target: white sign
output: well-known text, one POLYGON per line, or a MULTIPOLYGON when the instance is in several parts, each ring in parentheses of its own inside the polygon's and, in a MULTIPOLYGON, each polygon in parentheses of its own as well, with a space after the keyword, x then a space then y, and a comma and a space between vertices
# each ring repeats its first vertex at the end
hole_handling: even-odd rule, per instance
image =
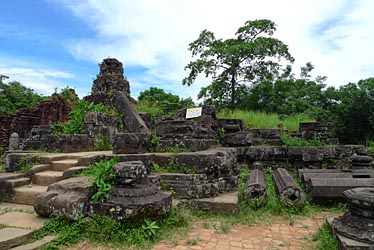
POLYGON ((187 119, 191 118, 200 117, 202 113, 202 107, 197 107, 199 108, 191 108, 186 110, 186 117, 187 119))

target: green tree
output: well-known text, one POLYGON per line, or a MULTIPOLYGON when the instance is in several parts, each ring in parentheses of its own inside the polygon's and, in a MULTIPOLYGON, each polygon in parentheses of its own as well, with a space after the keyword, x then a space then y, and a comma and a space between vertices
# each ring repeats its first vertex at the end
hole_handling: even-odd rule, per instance
POLYGON ((323 89, 327 86, 322 82, 327 78, 318 76, 313 81, 310 74, 314 66, 308 62, 305 67, 301 67, 301 79, 295 79, 290 68, 287 73, 280 76, 275 81, 262 81, 250 87, 239 101, 238 106, 241 109, 247 109, 258 110, 266 112, 277 113, 283 115, 288 115, 302 113, 315 114, 323 102, 324 104, 324 93, 323 89))
POLYGON ((369 141, 374 139, 374 78, 367 78, 369 79, 361 80, 357 83, 350 83, 339 88, 339 100, 335 107, 335 119, 336 134, 343 143, 359 143, 363 145, 367 145, 369 141))
POLYGON ((3 83, 3 78, 7 78, 0 74, 0 114, 8 114, 16 112, 19 109, 25 107, 33 106, 40 102, 44 98, 36 93, 31 89, 26 87, 19 82, 14 81, 7 83, 3 83))
POLYGON ((281 67, 279 61, 283 59, 294 61, 288 50, 288 46, 272 36, 276 29, 276 24, 269 20, 261 20, 247 21, 244 26, 240 27, 236 33, 236 37, 231 39, 216 39, 213 33, 207 30, 203 30, 198 39, 188 45, 193 57, 198 57, 184 68, 189 71, 187 78, 183 79, 182 84, 188 86, 194 83, 199 74, 204 73, 206 77, 211 76, 213 81, 208 87, 202 89, 198 97, 207 97, 211 98, 211 102, 217 102, 223 104, 230 104, 234 109, 236 102, 236 92, 240 89, 247 83, 255 83, 260 81, 272 79, 276 75, 278 75, 281 67))
POLYGON ((148 108, 152 108, 157 109, 160 115, 164 115, 171 114, 175 112, 180 109, 185 108, 193 107, 195 102, 190 98, 181 98, 177 95, 171 94, 172 93, 167 93, 162 89, 155 87, 150 87, 150 89, 139 93, 138 100, 141 104, 137 106, 147 106, 148 108))

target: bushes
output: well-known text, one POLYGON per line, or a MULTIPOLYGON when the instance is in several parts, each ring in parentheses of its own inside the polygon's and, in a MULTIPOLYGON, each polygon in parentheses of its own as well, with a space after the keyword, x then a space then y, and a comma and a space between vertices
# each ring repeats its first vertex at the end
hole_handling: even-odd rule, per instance
POLYGON ((65 123, 57 123, 54 127, 54 133, 57 134, 81 134, 82 132, 82 127, 84 122, 85 114, 88 112, 99 112, 107 114, 115 114, 115 112, 109 109, 109 108, 102 104, 97 104, 89 103, 83 100, 80 100, 75 102, 75 108, 69 112, 69 121, 65 123))

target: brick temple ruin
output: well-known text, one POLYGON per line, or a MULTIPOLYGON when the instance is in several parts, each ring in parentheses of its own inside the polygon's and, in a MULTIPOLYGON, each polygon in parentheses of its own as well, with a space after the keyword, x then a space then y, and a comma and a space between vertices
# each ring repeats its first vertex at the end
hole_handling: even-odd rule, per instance
POLYGON ((236 214, 238 206, 238 186, 239 164, 246 165, 253 170, 245 185, 244 196, 249 200, 261 198, 266 204, 266 185, 264 179, 264 170, 271 167, 274 171, 273 178, 277 193, 282 201, 299 207, 305 204, 305 194, 289 171, 297 171, 301 182, 311 194, 311 202, 320 203, 345 202, 344 191, 359 187, 373 187, 374 181, 373 158, 359 145, 338 145, 336 138, 330 138, 327 125, 321 122, 301 123, 299 131, 284 131, 280 128, 276 129, 255 129, 245 128, 242 119, 218 119, 214 106, 202 106, 200 115, 191 119, 187 117, 188 110, 184 109, 169 117, 164 117, 154 122, 149 114, 139 113, 133 108, 133 100, 129 99, 130 85, 123 75, 123 64, 114 58, 106 58, 100 65, 100 72, 92 87, 92 94, 83 98, 87 101, 104 104, 117 110, 118 116, 89 112, 85 116, 82 135, 54 135, 52 125, 58 122, 66 122, 70 111, 73 107, 60 96, 56 94, 34 107, 22 109, 15 113, 7 116, 0 116, 0 146, 8 147, 10 135, 16 132, 20 150, 10 150, 6 153, 7 173, 0 175, 0 202, 5 201, 23 204, 35 205, 35 210, 42 216, 49 216, 52 212, 72 220, 93 214, 110 215, 119 220, 137 220, 154 214, 156 219, 164 217, 170 208, 172 198, 168 191, 172 190, 175 198, 186 205, 203 210, 212 209, 221 213, 236 214), (118 157, 119 162, 113 170, 117 176, 116 185, 111 189, 109 198, 99 204, 91 201, 93 187, 87 183, 87 178, 70 178, 76 173, 103 159, 109 160, 118 157), (282 133, 307 140, 319 140, 331 145, 299 147, 284 145, 281 137, 282 133), (21 159, 26 153, 39 158, 39 163, 24 174, 12 174, 19 171, 22 164, 21 159), (96 142, 106 135, 114 150, 102 152, 94 152, 96 142), (173 168, 173 172, 159 173, 154 171, 157 166, 168 166, 173 168), (158 138, 157 151, 151 149, 151 142, 154 135, 158 138), (72 154, 41 154, 34 150, 68 153, 72 154), (216 197, 225 197, 225 203, 218 202, 216 197), (174 153, 168 152, 170 148, 185 152, 174 153), (31 182, 33 188, 26 188, 31 182), (137 200, 130 204, 129 199, 137 200))

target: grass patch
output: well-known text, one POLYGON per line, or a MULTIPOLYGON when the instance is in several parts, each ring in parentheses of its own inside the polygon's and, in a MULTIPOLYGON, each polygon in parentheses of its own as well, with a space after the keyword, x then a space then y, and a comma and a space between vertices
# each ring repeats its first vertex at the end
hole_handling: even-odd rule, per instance
POLYGON ((338 243, 336 239, 333 234, 332 230, 330 228, 327 224, 328 223, 324 223, 322 227, 313 235, 312 240, 316 242, 314 246, 313 245, 313 249, 320 250, 338 250, 338 243))
POLYGON ((49 234, 58 234, 58 236, 53 242, 41 248, 45 250, 60 249, 85 241, 95 244, 103 244, 109 247, 119 247, 127 249, 151 249, 154 243, 160 240, 165 239, 178 241, 184 238, 187 233, 189 221, 192 219, 189 212, 182 209, 177 209, 173 206, 167 218, 159 222, 151 221, 146 219, 143 223, 133 224, 123 223, 108 217, 94 216, 91 218, 84 218, 77 221, 70 221, 61 219, 55 216, 48 220, 43 228, 36 231, 33 239, 37 240, 49 234))
POLYGON ((0 230, 6 228, 8 226, 4 224, 0 224, 0 230))
POLYGON ((309 122, 316 121, 303 114, 291 115, 281 119, 278 114, 267 113, 256 111, 252 111, 236 110, 232 112, 231 110, 220 110, 217 115, 219 118, 234 119, 243 119, 245 127, 254 128, 261 128, 266 129, 277 128, 279 123, 283 125, 283 129, 290 130, 299 130, 299 122, 309 122))

